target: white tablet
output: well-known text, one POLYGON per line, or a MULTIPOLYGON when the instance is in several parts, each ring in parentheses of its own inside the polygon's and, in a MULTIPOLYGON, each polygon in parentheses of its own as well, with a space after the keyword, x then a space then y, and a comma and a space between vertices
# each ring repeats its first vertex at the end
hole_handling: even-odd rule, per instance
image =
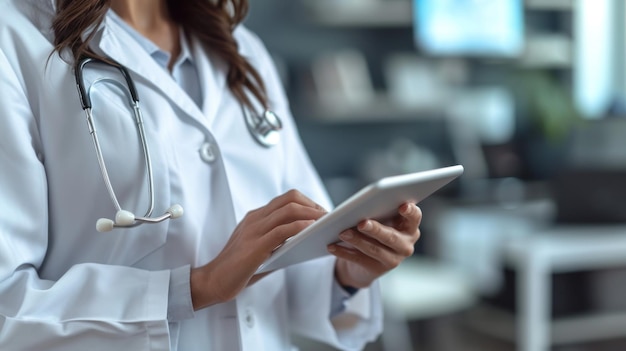
POLYGON ((456 165, 432 170, 384 178, 365 187, 356 193, 308 227, 290 238, 274 251, 272 255, 258 268, 257 273, 267 272, 305 261, 328 255, 327 246, 339 241, 338 235, 347 228, 355 227, 362 220, 368 218, 381 220, 396 214, 399 206, 403 203, 408 201, 418 203, 462 174, 464 169, 461 165, 456 165))

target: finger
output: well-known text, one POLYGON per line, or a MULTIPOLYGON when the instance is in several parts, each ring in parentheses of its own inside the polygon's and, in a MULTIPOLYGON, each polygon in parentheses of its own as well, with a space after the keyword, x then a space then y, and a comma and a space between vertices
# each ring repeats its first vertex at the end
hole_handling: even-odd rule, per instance
POLYGON ((407 202, 400 206, 398 211, 400 216, 403 220, 395 227, 401 231, 413 235, 414 235, 419 231, 419 227, 421 223, 422 217, 422 211, 417 205, 413 203, 407 202))
POLYGON ((269 253, 273 252, 276 248, 280 246, 288 239, 303 230, 307 227, 314 223, 314 220, 298 220, 288 223, 279 225, 271 230, 265 235, 261 239, 261 243, 265 248, 270 250, 269 253))
POLYGON ((259 209, 265 216, 271 213, 279 208, 281 208, 290 203, 294 203, 299 204, 303 206, 313 208, 322 211, 326 212, 326 210, 321 206, 300 192, 294 189, 292 189, 281 195, 276 197, 270 201, 267 205, 259 209))
POLYGON ((354 248, 345 247, 338 244, 332 244, 328 246, 328 252, 339 258, 342 258, 363 267, 369 271, 378 272, 383 272, 394 266, 391 263, 388 267, 378 260, 371 257, 354 248))
POLYGON ((290 202, 268 214, 268 215, 261 219, 262 226, 268 231, 280 225, 302 220, 316 220, 326 214, 326 212, 319 209, 306 206, 294 202, 290 202))
MULTIPOLYGON (((411 256, 413 254, 415 241, 411 235, 406 235, 392 227, 384 225, 374 220, 366 220, 361 222, 356 226, 359 233, 363 234, 362 239, 358 235, 349 238, 356 241, 363 240, 367 237, 375 244, 381 244, 387 247, 395 253, 405 257, 411 256)), ((344 237, 339 236, 344 240, 345 234, 342 233, 344 237)), ((354 245, 351 241, 350 243, 354 245)))
POLYGON ((354 249, 375 260, 387 267, 395 267, 404 257, 409 256, 413 253, 413 246, 408 244, 400 245, 398 249, 392 248, 383 244, 379 241, 363 234, 357 231, 351 229, 345 231, 340 234, 340 238, 345 242, 350 244, 354 249))

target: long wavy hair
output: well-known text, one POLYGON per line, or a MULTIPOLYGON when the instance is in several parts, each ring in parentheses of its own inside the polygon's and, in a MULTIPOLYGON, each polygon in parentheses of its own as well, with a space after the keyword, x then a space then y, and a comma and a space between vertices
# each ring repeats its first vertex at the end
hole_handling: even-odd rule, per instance
MULTIPOLYGON (((261 77, 251 64, 238 52, 238 44, 233 36, 233 32, 237 25, 241 23, 247 14, 249 8, 247 0, 166 0, 171 18, 189 34, 195 37, 201 42, 205 49, 209 48, 228 64, 227 81, 230 90, 240 102, 252 107, 245 91, 249 91, 263 106, 267 108, 267 99, 265 86, 261 77)), ((57 0, 57 12, 52 24, 52 28, 55 34, 54 45, 57 53, 69 48, 75 60, 86 55, 106 60, 106 57, 100 57, 89 48, 89 43, 95 34, 95 30, 101 25, 110 6, 110 0, 57 0)))

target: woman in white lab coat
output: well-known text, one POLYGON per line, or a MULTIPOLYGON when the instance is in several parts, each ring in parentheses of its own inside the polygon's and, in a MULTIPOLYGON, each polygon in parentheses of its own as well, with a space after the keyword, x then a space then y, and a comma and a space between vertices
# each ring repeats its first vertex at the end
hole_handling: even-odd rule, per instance
MULTIPOLYGON (((381 332, 381 312, 376 279, 409 256, 419 235, 420 210, 412 204, 402 205, 392 227, 368 220, 342 237, 355 248, 329 247, 331 255, 264 275, 253 275, 257 268, 280 243, 324 214, 331 204, 299 140, 278 76, 262 43, 240 23, 247 9, 246 1, 62 0, 0 0, 0 350, 291 350, 290 333, 295 332, 347 350, 361 349, 381 332), (184 207, 183 217, 99 234, 94 226, 99 217, 112 217, 116 212, 101 176, 92 141, 77 94, 74 77, 74 60, 84 54, 115 60, 128 69, 139 94, 154 173, 155 215, 178 203, 184 207), (242 114, 242 105, 261 111, 267 106, 283 119, 278 146, 261 147, 250 135, 242 114), (342 328, 332 325, 333 318, 346 313, 354 314, 354 323, 342 328)), ((144 157, 124 91, 113 84, 96 84, 91 91, 96 128, 111 182, 122 207, 143 213, 149 198, 144 157)), ((96 67, 85 71, 86 86, 115 74, 110 69, 96 67)))

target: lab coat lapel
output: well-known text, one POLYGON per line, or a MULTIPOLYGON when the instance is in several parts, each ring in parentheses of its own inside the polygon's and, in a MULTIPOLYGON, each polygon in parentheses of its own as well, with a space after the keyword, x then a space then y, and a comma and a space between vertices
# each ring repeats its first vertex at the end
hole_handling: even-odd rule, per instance
POLYGON ((222 96, 226 87, 226 73, 228 69, 227 64, 221 59, 210 53, 206 53, 202 45, 198 40, 194 40, 192 47, 193 55, 198 73, 201 78, 200 82, 203 96, 203 103, 202 108, 204 116, 207 118, 209 125, 216 122, 217 115, 222 96))
POLYGON ((156 90, 161 91, 163 96, 185 113, 185 115, 194 119, 202 125, 207 127, 207 122, 201 110, 182 88, 175 81, 168 72, 158 65, 146 51, 138 47, 134 40, 126 31, 107 17, 101 30, 101 35, 95 37, 92 43, 92 47, 96 52, 100 52, 118 62, 124 66, 130 71, 138 75, 143 78, 145 84, 156 90))

